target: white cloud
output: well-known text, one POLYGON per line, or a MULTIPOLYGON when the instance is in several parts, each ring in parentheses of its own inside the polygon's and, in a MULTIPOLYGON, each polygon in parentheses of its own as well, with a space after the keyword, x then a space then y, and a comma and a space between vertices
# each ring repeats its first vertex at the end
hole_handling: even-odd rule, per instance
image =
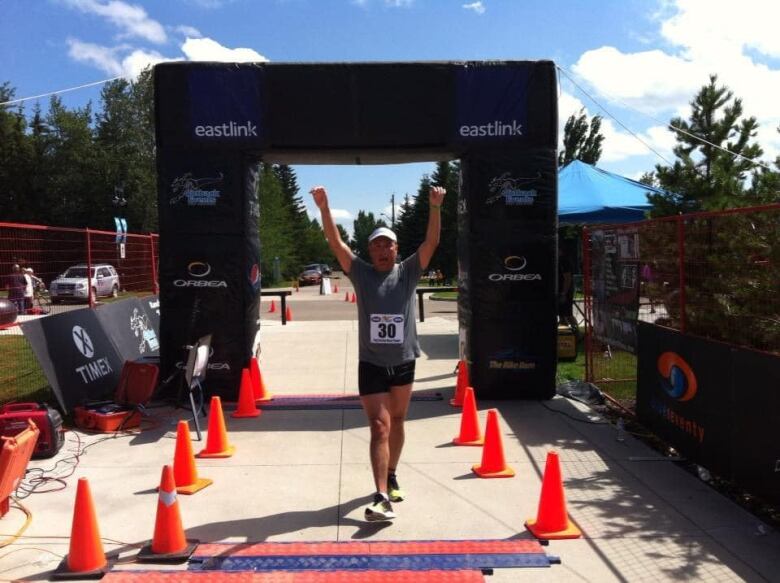
POLYGON ((484 3, 480 0, 467 4, 463 4, 462 7, 467 10, 473 10, 476 14, 481 15, 485 13, 486 9, 484 3))
POLYGON ((392 7, 407 7, 411 6, 414 2, 414 0, 385 0, 385 5, 392 7))
MULTIPOLYGON (((602 145, 602 154, 599 165, 603 163, 618 162, 633 157, 651 155, 656 156, 643 142, 667 159, 672 159, 671 149, 675 144, 674 135, 664 126, 653 126, 642 132, 631 128, 641 141, 629 132, 621 128, 616 127, 614 121, 601 111, 590 111, 579 99, 564 90, 559 97, 559 148, 562 148, 562 143, 565 123, 571 115, 579 114, 580 110, 584 108, 584 112, 589 119, 596 114, 602 116, 601 133, 605 136, 602 145)), ((663 162, 660 158, 656 162, 663 162)))
POLYGON ((126 53, 130 48, 124 45, 114 47, 107 47, 70 38, 67 42, 69 47, 69 56, 79 62, 90 64, 113 76, 123 76, 127 78, 135 78, 147 66, 171 59, 165 57, 155 51, 133 50, 123 57, 121 53, 126 53))
POLYGON ((203 36, 199 30, 191 26, 185 25, 180 25, 173 27, 174 32, 175 32, 185 37, 192 38, 200 38, 203 36))
MULTIPOLYGON (((709 74, 718 74, 718 83, 726 85, 743 101, 744 115, 756 117, 760 125, 758 141, 772 158, 780 151, 780 139, 775 129, 780 122, 780 111, 777 106, 777 97, 780 93, 780 69, 775 62, 780 56, 780 36, 777 32, 777 24, 780 20, 780 3, 772 0, 743 0, 739 5, 701 0, 673 0, 664 5, 665 13, 658 16, 660 36, 671 46, 666 50, 652 50, 629 53, 607 46, 585 52, 573 67, 574 71, 594 88, 599 97, 624 103, 666 122, 671 115, 689 116, 691 100, 701 87, 707 83, 709 74)), ((661 134, 649 134, 648 138, 658 140, 661 134)))
POLYGON ((187 38, 181 48, 188 60, 193 61, 245 62, 254 62, 267 61, 268 59, 254 50, 249 48, 228 48, 209 38, 187 38))
POLYGON ((122 31, 120 37, 124 38, 137 37, 158 44, 166 43, 167 38, 164 28, 159 22, 150 18, 142 6, 127 3, 120 0, 110 0, 106 1, 96 0, 65 0, 66 4, 85 13, 92 14, 102 17, 116 26, 122 31))
POLYGON ((350 211, 343 209, 335 209, 331 208, 331 216, 338 222, 345 221, 354 220, 354 215, 350 211))
POLYGON ((66 40, 69 47, 69 56, 79 62, 90 64, 100 69, 113 76, 121 76, 123 72, 120 59, 117 57, 118 49, 98 45, 84 42, 73 38, 66 40))

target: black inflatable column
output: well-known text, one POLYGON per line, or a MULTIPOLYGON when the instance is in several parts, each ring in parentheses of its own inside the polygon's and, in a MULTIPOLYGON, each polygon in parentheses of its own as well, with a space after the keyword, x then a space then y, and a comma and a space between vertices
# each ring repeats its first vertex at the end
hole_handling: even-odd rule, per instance
POLYGON ((250 358, 258 327, 260 288, 260 249, 258 235, 257 165, 246 161, 240 152, 204 152, 179 150, 159 171, 160 212, 160 298, 163 317, 161 321, 161 363, 163 374, 169 374, 183 365, 185 354, 184 347, 206 334, 212 334, 212 348, 206 385, 209 393, 235 400, 242 370, 250 358))

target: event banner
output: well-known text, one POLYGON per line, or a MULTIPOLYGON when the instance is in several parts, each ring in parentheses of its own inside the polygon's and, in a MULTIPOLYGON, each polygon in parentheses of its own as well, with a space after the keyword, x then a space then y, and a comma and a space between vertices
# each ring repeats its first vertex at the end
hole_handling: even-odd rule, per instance
POLYGON ((490 62, 418 63, 334 63, 300 64, 264 63, 235 65, 216 63, 162 63, 155 67, 155 98, 158 147, 168 148, 193 147, 261 151, 266 161, 321 163, 430 159, 432 153, 445 154, 455 151, 506 144, 511 147, 557 147, 556 71, 552 61, 496 61, 490 62))
POLYGON ((732 351, 732 385, 733 405, 732 465, 734 481, 749 491, 776 505, 780 505, 780 356, 734 347, 732 351))
POLYGON ((633 353, 637 344, 636 332, 639 304, 639 260, 638 235, 635 227, 616 227, 605 229, 595 229, 591 231, 592 298, 593 332, 596 339, 611 346, 633 353))
POLYGON ((675 331, 640 321, 638 328, 638 351, 637 414, 640 420, 661 438, 673 445, 681 454, 726 478, 731 478, 733 470, 732 444, 735 436, 733 383, 730 346, 723 344, 685 335, 675 331))
POLYGON ((104 330, 110 338, 119 355, 123 361, 134 361, 140 358, 159 357, 159 351, 158 329, 159 320, 150 315, 146 307, 149 303, 137 298, 130 298, 101 305, 96 308, 95 312, 104 330))
POLYGON ((49 382, 62 410, 67 413, 75 406, 91 401, 112 399, 118 384, 124 360, 112 342, 95 310, 85 308, 52 315, 22 323, 21 328, 49 382))
POLYGON ((556 288, 557 241, 555 225, 556 201, 555 150, 522 150, 510 152, 473 155, 461 162, 462 182, 459 203, 459 322, 463 335, 461 344, 470 364, 471 380, 477 395, 483 398, 544 398, 554 395, 557 319, 556 288))

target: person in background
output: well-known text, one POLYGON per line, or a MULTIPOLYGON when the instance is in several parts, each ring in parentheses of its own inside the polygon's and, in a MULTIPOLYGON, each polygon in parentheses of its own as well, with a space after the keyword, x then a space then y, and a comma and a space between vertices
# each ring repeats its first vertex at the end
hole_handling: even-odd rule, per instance
POLYGON ((370 425, 370 458, 376 491, 372 503, 364 510, 367 521, 386 521, 396 517, 391 502, 400 502, 405 496, 398 483, 396 472, 405 438, 404 425, 412 393, 416 358, 421 354, 417 333, 414 296, 417 283, 429 265, 440 239, 441 207, 446 191, 443 187, 433 186, 429 194, 429 217, 425 238, 419 248, 400 263, 396 262, 398 254, 397 235, 386 227, 376 228, 368 238, 369 262, 356 256, 341 239, 330 211, 325 187, 317 186, 310 191, 321 214, 322 224, 327 241, 343 270, 353 284, 357 293, 359 354, 358 385, 362 405, 370 425))
POLYGON ((24 313, 30 313, 32 309, 33 305, 34 290, 33 271, 31 268, 23 268, 22 273, 24 280, 24 288, 23 292, 24 302, 24 313))
POLYGON ((16 305, 18 315, 19 314, 24 314, 25 292, 26 281, 22 273, 21 268, 17 263, 12 266, 11 274, 8 277, 7 290, 8 288, 8 299, 16 305))
POLYGON ((575 336, 579 337, 579 329, 577 321, 573 314, 573 301, 574 297, 573 272, 572 264, 570 260, 564 253, 560 243, 558 249, 558 314, 559 324, 567 325, 571 328, 575 336))

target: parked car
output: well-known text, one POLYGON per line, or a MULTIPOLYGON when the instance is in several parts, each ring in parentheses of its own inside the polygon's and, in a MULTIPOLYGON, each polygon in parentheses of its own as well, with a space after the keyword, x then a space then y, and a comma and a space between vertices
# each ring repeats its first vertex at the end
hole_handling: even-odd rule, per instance
POLYGON ((329 265, 325 264, 314 263, 304 266, 303 271, 312 270, 317 270, 323 275, 330 275, 332 271, 329 265))
POLYGON ((322 278, 322 273, 317 264, 316 268, 310 265, 305 267, 303 272, 299 275, 298 281, 300 286, 311 285, 320 285, 322 278))
POLYGON ((117 297, 120 289, 119 277, 114 267, 108 264, 93 264, 90 278, 88 278, 88 266, 84 264, 79 264, 70 267, 55 279, 51 283, 49 290, 52 303, 58 303, 65 300, 89 301, 89 284, 91 284, 91 290, 94 297, 117 297))

